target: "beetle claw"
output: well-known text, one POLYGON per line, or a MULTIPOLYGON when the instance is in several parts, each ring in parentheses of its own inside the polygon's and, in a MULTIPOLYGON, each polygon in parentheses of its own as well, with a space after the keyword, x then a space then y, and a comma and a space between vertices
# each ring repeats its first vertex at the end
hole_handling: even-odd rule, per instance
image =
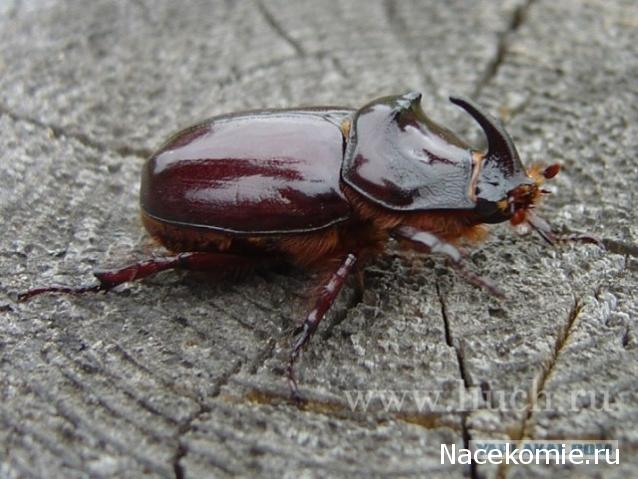
MULTIPOLYGON (((297 382, 295 377, 294 366, 301 352, 301 350, 306 341, 305 342, 303 336, 296 341, 290 356, 286 372, 290 394, 290 401, 294 403, 298 406, 302 406, 306 401, 299 391, 297 382)), ((301 328, 303 331, 303 326, 301 328)))
POLYGON ((596 244, 601 250, 606 251, 606 247, 602 241, 598 238, 594 236, 586 234, 569 234, 567 235, 560 235, 555 237, 555 241, 560 242, 581 242, 585 243, 596 244))
POLYGON ((294 377, 294 373, 290 367, 288 369, 288 382, 290 393, 290 400, 295 403, 299 405, 303 402, 303 398, 299 392, 297 383, 294 377))

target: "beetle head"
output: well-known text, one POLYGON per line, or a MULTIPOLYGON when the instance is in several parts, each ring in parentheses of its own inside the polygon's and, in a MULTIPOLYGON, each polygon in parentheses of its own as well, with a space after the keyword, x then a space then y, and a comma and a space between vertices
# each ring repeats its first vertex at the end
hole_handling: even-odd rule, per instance
POLYGON ((557 174, 560 168, 557 164, 544 168, 535 165, 527 171, 523 165, 511 138, 500 123, 469 100, 460 98, 449 98, 452 102, 466 110, 481 126, 487 138, 488 148, 486 154, 474 152, 475 168, 475 182, 476 210, 482 223, 496 223, 509 220, 513 226, 523 225, 535 227, 533 223, 539 218, 531 212, 542 194, 549 192, 540 188, 545 180, 551 178, 557 174))

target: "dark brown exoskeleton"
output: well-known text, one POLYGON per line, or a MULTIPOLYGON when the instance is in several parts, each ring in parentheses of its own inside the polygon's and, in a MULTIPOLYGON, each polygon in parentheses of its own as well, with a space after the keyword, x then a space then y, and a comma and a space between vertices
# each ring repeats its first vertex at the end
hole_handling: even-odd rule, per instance
POLYGON ((485 237, 485 224, 507 221, 537 231, 550 244, 562 239, 598 242, 590 236, 557 237, 533 209, 543 192, 542 183, 559 172, 558 165, 525 169, 510 137, 497 122, 469 100, 452 97, 451 101, 467 111, 483 128, 489 145, 486 153, 473 150, 448 130, 434 123, 421 109, 419 92, 380 98, 358 110, 320 107, 290 110, 264 110, 216 117, 175 134, 146 163, 142 172, 141 193, 142 221, 151 235, 176 255, 142 261, 118 270, 95 273, 99 284, 80 288, 54 287, 34 289, 19 296, 23 300, 45 292, 81 293, 101 291, 169 269, 232 271, 249 268, 274 258, 313 270, 332 268, 328 280, 320 290, 314 306, 300 328, 290 355, 288 374, 292 395, 299 397, 292 367, 338 294, 350 272, 384 251, 388 239, 397 239, 403 247, 423 252, 443 254, 464 278, 496 295, 501 294, 490 282, 464 268, 462 252, 455 245, 462 240, 477 241, 485 237))

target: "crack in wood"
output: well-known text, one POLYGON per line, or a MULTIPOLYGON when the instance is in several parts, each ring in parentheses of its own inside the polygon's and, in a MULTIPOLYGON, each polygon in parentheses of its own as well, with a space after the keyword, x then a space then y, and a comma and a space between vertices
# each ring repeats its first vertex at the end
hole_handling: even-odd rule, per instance
POLYGON ((418 411, 402 411, 394 413, 389 413, 381 407, 368 408, 365 413, 354 411, 347 405, 335 400, 307 397, 301 402, 291 401, 289 394, 280 390, 267 389, 245 382, 236 382, 248 391, 241 396, 225 395, 220 398, 224 401, 230 403, 247 403, 265 405, 285 405, 293 407, 300 411, 323 415, 334 419, 347 420, 367 426, 371 420, 378 424, 384 424, 391 420, 417 425, 426 429, 448 428, 461 434, 462 429, 457 422, 445 419, 449 417, 462 416, 466 412, 448 411, 428 414, 418 411))
MULTIPOLYGON (((243 289, 232 287, 230 289, 233 293, 238 295, 241 299, 261 311, 269 315, 282 321, 282 328, 284 331, 279 339, 289 336, 291 331, 298 325, 295 319, 288 316, 282 312, 280 308, 271 305, 254 298, 243 289)), ((251 325, 247 324, 242 324, 244 327, 249 326, 257 336, 269 336, 273 334, 273 331, 261 328, 256 325, 251 325)), ((223 311, 223 307, 213 303, 213 307, 223 311)), ((240 322, 233 313, 229 316, 239 322, 240 322)))
MULTIPOLYGON (((41 471, 37 471, 31 467, 31 462, 21 460, 20 454, 12 454, 12 450, 18 446, 22 446, 27 451, 32 450, 36 445, 39 456, 48 453, 55 457, 65 457, 65 466, 68 470, 77 471, 79 477, 86 475, 86 471, 83 467, 83 463, 78 451, 68 449, 60 442, 43 432, 41 425, 34 427, 29 427, 29 421, 17 420, 14 415, 9 415, 0 408, 0 424, 7 438, 4 449, 3 464, 8 466, 10 471, 14 470, 20 473, 14 477, 35 478, 43 477, 41 471)), ((61 428, 60 432, 64 434, 68 432, 61 428)))
POLYGON ((128 443, 118 440, 113 436, 105 434, 99 427, 91 427, 92 422, 89 418, 85 418, 76 412, 74 408, 70 407, 62 400, 56 397, 53 392, 39 384, 30 384, 30 390, 38 397, 54 408, 58 416, 68 422, 74 430, 84 430, 104 445, 108 445, 121 454, 130 457, 134 459, 147 469, 163 477, 167 477, 167 470, 164 464, 155 462, 131 448, 128 443))
MULTIPOLYGON (((472 386, 472 382, 466 367, 464 355, 461 343, 453 338, 452 332, 450 326, 446 301, 439 285, 435 284, 436 291, 441 310, 441 315, 443 320, 446 342, 448 346, 454 349, 461 378, 462 378, 465 389, 469 391, 472 386)), ((467 422, 468 413, 464 413, 461 417, 463 447, 469 450, 469 444, 472 439, 467 422)), ((470 479, 477 479, 480 477, 477 464, 472 460, 466 470, 470 479)))
POLYGON ((435 285, 438 299, 440 304, 441 312, 442 317, 444 325, 444 331, 445 335, 446 343, 449 347, 454 347, 452 340, 448 318, 446 305, 439 286, 438 284, 435 285))
POLYGON ((259 340, 271 335, 273 331, 263 328, 259 328, 260 324, 251 323, 251 322, 242 317, 242 315, 225 309, 225 308, 211 301, 208 305, 218 313, 221 315, 226 315, 230 319, 234 320, 244 330, 252 334, 259 340))
MULTIPOLYGON (((185 479, 185 474, 184 468, 181 462, 187 456, 189 452, 187 444, 183 441, 183 437, 192 430, 194 422, 204 415, 211 411, 210 406, 201 399, 198 402, 198 410, 193 413, 180 424, 175 435, 174 440, 176 443, 175 452, 171 460, 171 464, 175 479, 185 479)), ((241 361, 237 361, 235 367, 230 370, 220 378, 220 381, 215 385, 215 389, 211 395, 211 399, 220 394, 222 388, 230 379, 233 375, 238 373, 241 369, 242 365, 241 361)))
POLYGON ((268 342, 266 347, 249 363, 247 371, 251 374, 255 374, 266 362, 274 356, 275 348, 277 344, 277 339, 271 338, 268 342))
MULTIPOLYGON (((201 416, 211 411, 211 407, 202 400, 198 400, 199 410, 194 413, 182 423, 178 429, 175 439, 178 443, 172 461, 172 466, 175 479, 186 479, 184 468, 181 462, 189 453, 188 446, 183 442, 182 438, 192 430, 193 423, 198 420, 201 416)), ((276 342, 273 338, 268 343, 266 347, 261 350, 249 364, 248 371, 255 371, 269 359, 273 356, 276 342)), ((239 360, 235 367, 222 376, 215 386, 209 398, 212 399, 220 395, 223 387, 231 381, 232 377, 238 374, 242 370, 243 363, 239 360)), ((229 474, 236 472, 226 469, 222 462, 215 462, 210 464, 223 470, 229 474)))
POLYGON ((296 53, 300 57, 305 56, 305 52, 301 44, 296 40, 287 32, 276 18, 265 5, 263 1, 257 0, 257 6, 259 11, 266 22, 280 38, 286 42, 296 53))
POLYGON ((575 303, 569 314, 567 322, 565 326, 557 337, 552 353, 549 358, 545 367, 543 367, 539 376, 532 384, 528 401, 525 417, 520 430, 520 439, 524 438, 529 430, 534 409, 540 396, 544 391, 547 380, 556 367, 562 351, 565 347, 575 328, 578 317, 582 309, 582 305, 579 299, 575 301, 575 303))
MULTIPOLYGON (((91 388, 86 385, 85 381, 78 377, 72 372, 63 368, 59 368, 60 373, 64 377, 80 392, 85 395, 86 400, 96 401, 101 407, 113 417, 117 418, 139 430, 157 442, 161 442, 170 439, 170 436, 164 435, 142 423, 135 421, 115 408, 99 394, 96 394, 91 388)), ((176 421, 161 414, 155 414, 151 412, 151 414, 158 416, 173 426, 176 421)))
MULTIPOLYGON (((539 373, 533 380, 528 393, 528 399, 520 426, 515 432, 509 435, 511 440, 515 441, 519 444, 526 438, 534 439, 533 428, 533 413, 538 404, 538 400, 544 392, 547 381, 557 366, 559 358, 575 329, 579 315, 582 309, 581 298, 576 299, 567 319, 567 322, 557 336, 552 352, 539 373)), ((504 462, 499 465, 496 475, 497 479, 506 479, 509 465, 504 462)))
POLYGON ((509 52, 510 44, 510 38, 524 23, 528 17, 529 10, 536 0, 527 0, 524 4, 517 6, 514 10, 510 18, 506 29, 499 33, 497 37, 497 41, 496 52, 493 58, 489 61, 483 74, 479 80, 472 94, 473 98, 478 98, 481 94, 484 88, 495 78, 505 59, 509 52))
POLYGON ((289 62, 299 58, 297 54, 280 58, 256 64, 256 65, 240 70, 235 67, 231 67, 231 73, 217 81, 217 84, 221 89, 229 85, 235 87, 237 83, 246 77, 255 73, 271 68, 279 67, 289 62))
POLYGON ((114 349, 120 356, 124 360, 130 363, 144 374, 160 383, 164 387, 178 396, 187 398, 197 402, 198 399, 196 395, 190 393, 186 390, 178 387, 174 381, 165 377, 158 375, 156 371, 149 369, 146 365, 142 364, 132 355, 118 343, 113 343, 114 349))
POLYGON ((174 457, 172 462, 175 479, 185 479, 185 472, 183 467, 181 464, 181 460, 186 456, 188 452, 186 448, 182 442, 178 442, 176 453, 174 457))
MULTIPOLYGON (((348 78, 348 73, 346 69, 343 65, 340 59, 335 56, 329 56, 329 58, 336 72, 343 78, 348 78)), ((345 143, 345 138, 344 141, 345 143)))
POLYGON ((145 159, 152 154, 152 150, 134 148, 126 145, 118 147, 115 147, 95 140, 83 133, 67 131, 65 127, 49 124, 31 116, 18 114, 4 105, 0 105, 0 115, 5 115, 15 122, 22 122, 27 123, 50 132, 55 139, 64 138, 75 140, 86 147, 97 150, 102 153, 112 153, 123 157, 128 156, 133 156, 145 159))
POLYGON ((471 378, 465 365, 463 348, 461 342, 456 340, 453 338, 449 322, 447 307, 444 296, 441 291, 440 286, 436 284, 436 290, 441 309, 441 314, 443 319, 446 342, 448 346, 454 349, 457 360, 460 375, 463 381, 465 388, 468 389, 473 386, 471 378))
POLYGON ((405 21, 397 12, 396 6, 401 3, 394 0, 385 0, 383 3, 383 8, 385 12, 385 16, 393 34, 400 44, 408 58, 416 65, 416 69, 424 84, 431 85, 436 85, 424 67, 419 57, 418 53, 410 53, 414 43, 405 32, 408 32, 408 27, 405 21))

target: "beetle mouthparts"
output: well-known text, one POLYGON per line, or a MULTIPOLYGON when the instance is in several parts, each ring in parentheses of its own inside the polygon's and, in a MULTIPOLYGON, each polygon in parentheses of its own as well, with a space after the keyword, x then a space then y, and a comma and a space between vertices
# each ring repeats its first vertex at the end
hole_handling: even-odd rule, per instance
POLYGON ((470 100, 466 98, 456 97, 449 97, 450 101, 464 109, 467 112, 477 121, 483 130, 486 136, 488 144, 488 151, 484 158, 486 162, 493 162, 504 173, 507 178, 518 174, 525 174, 525 170, 523 166, 518 153, 510 136, 505 130, 500 122, 484 111, 480 107, 470 100))

